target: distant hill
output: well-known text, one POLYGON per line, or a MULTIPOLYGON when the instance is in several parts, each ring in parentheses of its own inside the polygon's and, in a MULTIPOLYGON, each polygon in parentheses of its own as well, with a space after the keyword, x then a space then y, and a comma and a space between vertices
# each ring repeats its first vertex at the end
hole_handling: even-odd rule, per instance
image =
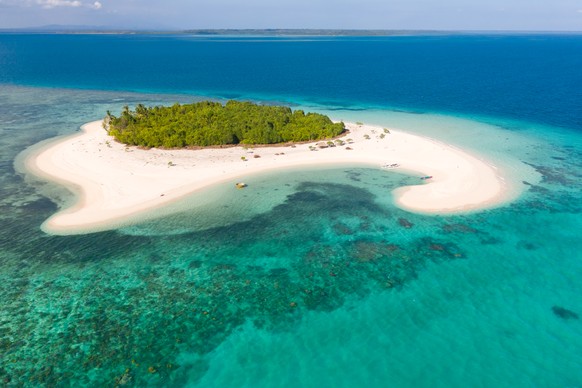
POLYGON ((440 31, 392 30, 353 30, 347 29, 343 30, 335 29, 194 29, 182 31, 183 33, 197 35, 215 35, 272 36, 387 36, 410 35, 424 35, 428 34, 432 35, 447 34, 453 33, 449 31, 440 31))

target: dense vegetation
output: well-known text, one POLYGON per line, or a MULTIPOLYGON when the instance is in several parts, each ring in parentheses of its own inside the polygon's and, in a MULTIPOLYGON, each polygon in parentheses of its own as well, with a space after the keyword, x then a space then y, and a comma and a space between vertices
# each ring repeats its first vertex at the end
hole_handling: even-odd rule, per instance
POLYGON ((305 113, 301 110, 292 111, 289 107, 259 105, 249 102, 228 101, 225 105, 215 102, 205 101, 186 105, 175 104, 170 107, 146 107, 140 103, 133 112, 126 106, 119 117, 114 116, 108 111, 104 124, 109 133, 118 141, 126 144, 139 146, 172 148, 192 146, 203 146, 233 144, 269 144, 316 140, 337 136, 345 131, 344 123, 333 123, 327 116, 314 113, 305 113))

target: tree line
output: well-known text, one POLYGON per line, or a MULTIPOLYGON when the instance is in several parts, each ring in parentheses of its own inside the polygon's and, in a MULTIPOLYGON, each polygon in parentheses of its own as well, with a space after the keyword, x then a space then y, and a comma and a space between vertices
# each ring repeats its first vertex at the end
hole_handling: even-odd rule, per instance
POLYGON ((269 106, 231 100, 224 105, 217 102, 205 101, 188 104, 176 104, 166 107, 161 106, 147 107, 139 103, 134 110, 125 107, 119 116, 114 116, 108 111, 103 125, 115 139, 124 144, 149 147, 178 148, 192 146, 206 146, 236 144, 271 144, 317 140, 335 137, 346 131, 344 123, 333 123, 328 116, 296 110, 282 106, 269 106))

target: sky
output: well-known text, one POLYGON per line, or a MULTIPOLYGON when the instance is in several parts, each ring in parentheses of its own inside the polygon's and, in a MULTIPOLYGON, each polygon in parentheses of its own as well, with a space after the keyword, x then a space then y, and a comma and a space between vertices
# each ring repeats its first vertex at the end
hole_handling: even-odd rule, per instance
POLYGON ((333 29, 475 30, 570 31, 582 31, 582 0, 0 0, 0 28, 36 27, 50 25, 96 26, 131 29, 166 29, 170 30, 224 28, 308 28, 333 29))

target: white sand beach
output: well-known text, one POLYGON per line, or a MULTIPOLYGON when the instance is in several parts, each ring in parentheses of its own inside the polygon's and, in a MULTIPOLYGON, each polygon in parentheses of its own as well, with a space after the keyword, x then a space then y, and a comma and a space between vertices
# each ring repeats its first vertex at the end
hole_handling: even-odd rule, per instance
POLYGON ((394 195, 395 205, 412 212, 448 214, 496 206, 509 199, 503 173, 488 162, 445 143, 391 129, 387 135, 382 128, 365 125, 346 124, 350 132, 342 140, 352 139, 348 145, 312 150, 316 143, 289 146, 246 148, 239 147, 187 150, 138 149, 118 143, 108 136, 100 120, 83 125, 81 133, 60 139, 28 154, 24 160, 26 170, 42 178, 78 187, 78 200, 76 204, 55 214, 43 224, 43 230, 53 234, 76 234, 109 229, 131 222, 137 216, 155 207, 161 206, 200 189, 220 183, 232 185, 244 180, 245 175, 287 167, 329 164, 364 164, 377 168, 384 165, 397 164, 396 170, 431 177, 414 186, 402 187, 387 195, 394 195))

